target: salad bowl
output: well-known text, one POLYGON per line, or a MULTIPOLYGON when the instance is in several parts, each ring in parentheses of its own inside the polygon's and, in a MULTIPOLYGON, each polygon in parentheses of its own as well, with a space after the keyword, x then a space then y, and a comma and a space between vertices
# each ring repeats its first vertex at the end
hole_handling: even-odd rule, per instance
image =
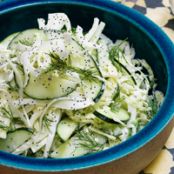
POLYGON ((0 40, 2 40, 10 34, 30 28, 34 28, 37 27, 37 18, 47 18, 48 13, 54 13, 59 12, 67 14, 72 22, 73 27, 79 25, 88 30, 94 18, 96 17, 105 22, 107 27, 104 31, 104 34, 113 40, 128 38, 130 42, 134 47, 136 52, 136 56, 146 60, 151 67, 155 75, 157 84, 157 88, 165 94, 165 98, 163 103, 158 112, 146 126, 138 133, 122 143, 118 145, 101 152, 79 157, 58 159, 52 159, 34 158, 15 155, 6 152, 0 151, 0 165, 25 170, 44 172, 72 173, 101 174, 111 173, 118 174, 136 174, 150 163, 160 151, 168 137, 173 127, 174 97, 174 45, 161 29, 148 19, 139 13, 120 4, 111 1, 103 0, 48 0, 22 0, 24 1, 11 0, 13 1, 0 3, 0 21, 1 25, 0 30, 0 40))

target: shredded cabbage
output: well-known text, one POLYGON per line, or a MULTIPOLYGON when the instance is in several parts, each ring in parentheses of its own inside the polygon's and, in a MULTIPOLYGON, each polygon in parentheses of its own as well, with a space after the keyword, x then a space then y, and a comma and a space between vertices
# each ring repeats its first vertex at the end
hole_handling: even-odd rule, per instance
MULTIPOLYGON (((152 69, 146 61, 142 59, 135 58, 135 50, 131 45, 127 39, 113 41, 103 34, 105 23, 94 17, 94 23, 88 32, 80 26, 73 28, 67 15, 63 13, 54 13, 48 15, 48 21, 42 18, 38 19, 39 31, 43 31, 45 38, 41 39, 37 34, 34 41, 31 45, 25 40, 20 41, 20 44, 16 45, 18 51, 7 46, 7 42, 0 44, 0 128, 0 138, 6 140, 9 132, 16 131, 20 128, 29 129, 32 131, 32 137, 15 149, 12 153, 45 158, 52 157, 65 157, 78 156, 103 150, 127 140, 130 137, 134 135, 144 127, 152 118, 157 112, 162 103, 164 97, 162 92, 155 89, 157 85, 155 79, 152 69), (51 71, 54 72, 55 68, 59 69, 59 73, 53 75, 67 78, 72 75, 74 81, 79 81, 76 89, 68 94, 57 98, 41 100, 30 96, 25 93, 25 89, 29 82, 31 76, 38 77, 51 71), (65 142, 58 136, 57 129, 61 119, 66 117, 79 125, 74 131, 69 139, 65 142), (90 97, 89 91, 85 91, 83 84, 86 82, 91 83, 95 82, 94 89, 97 83, 104 86, 100 90, 101 95, 95 100, 90 97), (81 68, 82 64, 81 60, 86 56, 90 57, 90 62, 85 62, 87 67, 92 61, 94 66, 81 68), (102 119, 94 114, 102 109, 106 114, 102 119), (53 62, 58 60, 62 63, 59 67, 55 67, 53 62), (118 115, 120 109, 124 109, 127 115, 118 115), (107 115, 108 112, 113 112, 113 118, 107 115), (70 58, 74 60, 74 67, 71 67, 71 62, 70 58), (50 53, 52 53, 54 60, 51 59, 50 53)), ((91 86, 88 90, 92 90, 91 86)))

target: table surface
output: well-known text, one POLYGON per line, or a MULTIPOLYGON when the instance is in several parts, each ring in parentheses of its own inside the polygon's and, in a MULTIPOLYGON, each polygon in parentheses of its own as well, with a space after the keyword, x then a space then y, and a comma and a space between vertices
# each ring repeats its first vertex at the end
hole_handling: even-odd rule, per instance
MULTIPOLYGON (((139 11, 148 17, 152 20, 164 30, 174 43, 174 15, 172 15, 172 12, 169 6, 170 6, 169 0, 114 0, 120 2, 125 5, 135 9, 139 11)), ((145 169, 139 174, 174 174, 174 128, 169 138, 164 147, 160 153, 154 161, 145 169)), ((3 173, 3 169, 1 168, 0 174, 7 174, 7 170, 6 169, 3 173)), ((0 2, 3 1, 5 0, 0 0, 0 2)))

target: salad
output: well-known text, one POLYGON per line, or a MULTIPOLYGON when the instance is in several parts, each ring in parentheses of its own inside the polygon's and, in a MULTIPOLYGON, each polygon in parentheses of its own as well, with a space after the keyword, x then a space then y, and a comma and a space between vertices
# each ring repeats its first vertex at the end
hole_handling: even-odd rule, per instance
POLYGON ((66 14, 61 13, 48 14, 48 21, 42 18, 38 19, 39 28, 29 29, 16 33, 12 34, 3 40, 0 44, 0 150, 32 157, 47 158, 59 158, 74 157, 93 153, 107 149, 124 141, 138 132, 148 123, 157 112, 163 100, 163 93, 155 89, 157 85, 152 69, 145 60, 141 59, 135 58, 135 50, 130 44, 127 39, 114 42, 102 33, 106 24, 95 17, 91 30, 87 31, 79 26, 73 28, 69 19, 66 14))

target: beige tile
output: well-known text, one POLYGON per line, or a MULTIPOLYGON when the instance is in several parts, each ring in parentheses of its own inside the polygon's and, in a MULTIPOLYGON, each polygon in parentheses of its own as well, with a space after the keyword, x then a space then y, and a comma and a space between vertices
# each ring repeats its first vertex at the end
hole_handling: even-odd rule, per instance
POLYGON ((174 15, 174 0, 169 0, 170 4, 170 7, 174 15))
POLYGON ((146 5, 145 0, 138 0, 136 3, 136 5, 138 5, 142 7, 146 7, 146 5))
POLYGON ((169 174, 170 172, 170 168, 174 166, 174 161, 172 160, 172 156, 168 150, 162 150, 155 160, 144 170, 145 173, 152 174, 169 174))
POLYGON ((170 5, 169 0, 162 0, 162 4, 167 7, 171 6, 170 5))
POLYGON ((123 1, 122 3, 127 6, 132 8, 135 4, 134 2, 127 1, 123 1))
POLYGON ((148 17, 158 25, 161 26, 163 26, 169 22, 167 21, 173 18, 174 18, 170 13, 170 10, 167 8, 163 7, 159 7, 154 9, 152 8, 147 8, 147 11, 146 16, 148 17))

